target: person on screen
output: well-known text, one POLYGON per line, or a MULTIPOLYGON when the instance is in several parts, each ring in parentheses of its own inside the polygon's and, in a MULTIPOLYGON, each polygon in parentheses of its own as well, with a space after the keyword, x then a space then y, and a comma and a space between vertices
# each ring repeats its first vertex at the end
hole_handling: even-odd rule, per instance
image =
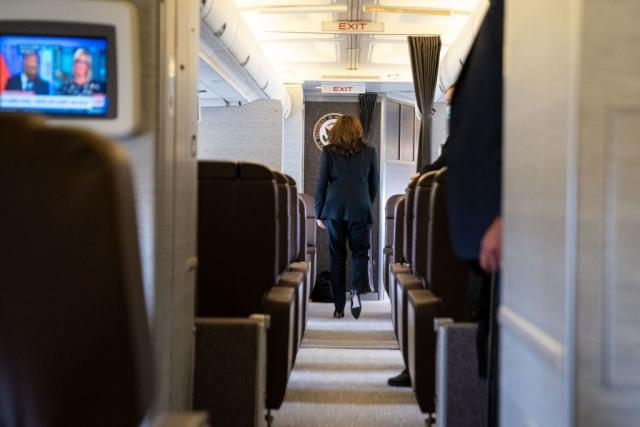
POLYGON ((32 52, 30 52, 23 55, 23 70, 22 72, 11 77, 7 82, 5 90, 10 91, 17 91, 32 92, 38 95, 48 95, 50 91, 50 87, 49 83, 41 79, 38 74, 39 72, 39 58, 37 54, 32 52))
POLYGON ((78 48, 73 55, 73 60, 72 79, 65 82, 61 87, 60 92, 62 95, 81 96, 90 96, 97 93, 103 93, 102 87, 100 83, 93 81, 92 62, 92 57, 88 51, 82 48, 78 48))

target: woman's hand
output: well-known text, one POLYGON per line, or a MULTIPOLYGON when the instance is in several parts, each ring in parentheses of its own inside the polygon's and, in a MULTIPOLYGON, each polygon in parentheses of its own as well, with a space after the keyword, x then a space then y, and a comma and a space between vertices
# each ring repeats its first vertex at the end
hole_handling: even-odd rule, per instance
POLYGON ((316 220, 318 227, 320 227, 322 229, 326 229, 326 228, 325 224, 323 220, 318 219, 316 220))

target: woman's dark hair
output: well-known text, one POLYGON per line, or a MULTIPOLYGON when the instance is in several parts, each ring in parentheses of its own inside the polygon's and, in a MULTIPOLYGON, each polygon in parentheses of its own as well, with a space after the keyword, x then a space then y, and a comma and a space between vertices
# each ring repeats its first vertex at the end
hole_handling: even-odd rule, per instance
POLYGON ((358 152, 363 147, 366 145, 363 129, 359 119, 353 116, 340 116, 337 120, 333 127, 330 129, 328 134, 330 143, 338 154, 350 156, 358 152))

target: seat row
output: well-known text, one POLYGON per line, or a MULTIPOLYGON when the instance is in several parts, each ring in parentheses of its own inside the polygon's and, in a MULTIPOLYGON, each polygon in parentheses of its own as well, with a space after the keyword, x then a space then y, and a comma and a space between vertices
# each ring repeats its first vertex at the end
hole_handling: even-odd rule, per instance
MULTIPOLYGON (((88 425, 139 426, 148 413, 154 394, 153 380, 155 373, 142 280, 133 186, 127 157, 120 146, 88 132, 48 126, 36 117, 0 116, 0 191, 5 209, 0 209, 1 260, 0 303, 0 426, 83 426, 88 425)), ((199 240, 200 264, 195 325, 193 405, 204 411, 163 416, 149 422, 158 427, 201 427, 207 424, 231 426, 265 425, 265 408, 278 408, 284 396, 287 381, 306 323, 306 299, 310 291, 309 263, 314 255, 315 232, 313 210, 308 210, 309 196, 298 197, 294 180, 259 165, 228 162, 200 164, 199 240)))
MULTIPOLYGON (((222 318, 243 318, 258 314, 267 315, 269 324, 266 336, 266 396, 264 400, 268 411, 279 408, 284 398, 287 382, 306 327, 308 298, 311 291, 311 266, 315 248, 315 228, 307 225, 316 220, 307 214, 310 197, 298 195, 295 181, 290 177, 254 163, 222 161, 200 161, 198 169, 198 248, 199 269, 197 281, 196 356, 196 373, 194 385, 194 408, 208 410, 214 420, 220 411, 220 419, 227 419, 227 425, 255 425, 253 421, 227 418, 230 408, 242 409, 234 401, 255 401, 252 412, 259 415, 262 389, 260 381, 255 379, 239 384, 237 375, 255 371, 255 376, 261 376, 260 369, 245 369, 238 365, 238 372, 231 373, 210 362, 225 352, 239 361, 243 356, 243 345, 233 348, 225 348, 225 334, 209 326, 209 319, 222 318), (236 399, 230 398, 229 390, 237 389, 236 399)), ((248 364, 255 367, 262 357, 251 352, 248 364)), ((246 410, 245 415, 253 414, 246 410)))
MULTIPOLYGON (((439 425, 466 425, 462 416, 443 424, 446 405, 455 405, 462 398, 464 413, 483 410, 481 405, 484 400, 484 393, 478 380, 473 334, 468 332, 476 327, 470 324, 471 316, 467 301, 467 289, 469 274, 468 265, 455 256, 450 243, 447 204, 446 168, 439 171, 430 172, 410 181, 403 195, 393 195, 386 202, 386 238, 384 251, 386 271, 383 280, 392 305, 392 322, 420 409, 432 419, 436 411, 439 425), (451 370, 444 376, 450 354, 446 350, 453 340, 462 336, 453 334, 437 336, 437 328, 452 328, 454 324, 463 333, 467 341, 456 349, 468 356, 460 368, 451 370), (469 370, 467 378, 460 380, 461 369, 469 370), (451 393, 458 386, 462 386, 462 394, 451 393)), ((471 425, 477 425, 480 413, 476 412, 471 425)))

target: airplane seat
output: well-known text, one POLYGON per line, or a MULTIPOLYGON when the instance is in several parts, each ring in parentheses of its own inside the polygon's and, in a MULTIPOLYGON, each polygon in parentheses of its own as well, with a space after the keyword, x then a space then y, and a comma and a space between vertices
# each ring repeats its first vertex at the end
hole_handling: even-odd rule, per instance
MULTIPOLYGON (((120 146, 90 132, 49 126, 37 117, 0 114, 0 191, 3 207, 0 211, 2 277, 0 284, 0 425, 10 427, 103 425, 108 426, 139 426, 153 398, 153 374, 152 353, 143 290, 132 179, 127 155, 120 146)), ((203 426, 206 416, 200 414, 198 425, 203 426)))
POLYGON ((304 193, 300 193, 299 196, 305 206, 306 212, 305 224, 306 232, 306 251, 307 259, 310 264, 310 272, 309 295, 314 286, 315 282, 317 261, 316 250, 316 245, 317 233, 315 213, 315 202, 313 196, 304 193))
POLYGON ((413 222, 409 225, 413 230, 410 236, 414 241, 409 245, 411 252, 410 259, 413 273, 400 273, 396 275, 396 294, 398 317, 398 334, 400 346, 406 366, 408 366, 408 301, 407 296, 410 291, 424 289, 427 285, 427 275, 429 228, 429 217, 432 188, 437 172, 432 172, 421 175, 413 192, 413 222))
POLYGON ((383 250, 384 261, 383 259, 384 270, 383 281, 384 287, 388 295, 390 295, 389 284, 389 265, 393 263, 393 232, 395 217, 395 212, 396 206, 403 194, 396 194, 389 197, 385 205, 385 244, 383 250))
POLYGON ((305 260, 298 257, 299 252, 300 234, 299 225, 302 220, 299 218, 298 199, 298 194, 296 182, 291 176, 285 174, 287 181, 289 212, 289 240, 290 248, 289 271, 303 273, 303 283, 301 303, 301 318, 300 341, 306 328, 307 310, 307 303, 309 298, 308 277, 310 269, 309 264, 305 260))
POLYGON ((418 403, 423 412, 430 413, 435 410, 435 398, 436 376, 434 358, 436 347, 436 335, 434 327, 434 320, 439 317, 451 318, 456 322, 468 322, 471 317, 467 302, 468 269, 466 264, 455 256, 452 250, 449 233, 446 193, 446 169, 442 169, 435 177, 431 194, 427 257, 427 276, 428 290, 413 290, 408 292, 409 369, 418 403), (438 303, 434 304, 434 297, 438 303))
POLYGON ((302 200, 298 197, 296 197, 298 206, 298 234, 299 238, 298 245, 298 250, 296 258, 299 262, 303 262, 307 265, 305 277, 305 310, 303 322, 304 329, 306 330, 306 328, 308 317, 308 313, 307 306, 311 291, 311 279, 310 275, 311 269, 311 264, 306 253, 307 246, 306 227, 306 207, 302 200))
POLYGON ((291 228, 290 224, 291 218, 289 181, 285 175, 277 171, 271 171, 275 178, 276 188, 277 210, 277 230, 278 250, 276 255, 277 261, 277 269, 278 275, 277 286, 281 286, 288 287, 294 290, 296 304, 295 308, 294 343, 294 359, 302 339, 304 326, 303 316, 304 312, 304 273, 296 271, 290 271, 290 263, 294 255, 292 245, 290 244, 291 234, 291 228))
MULTIPOLYGON (((296 297, 295 289, 276 287, 278 276, 277 262, 278 234, 276 189, 273 175, 269 169, 261 165, 251 163, 222 161, 200 161, 198 169, 198 253, 200 269, 198 277, 197 328, 207 328, 219 337, 224 336, 200 318, 225 317, 247 317, 256 313, 263 313, 269 316, 266 355, 267 364, 266 379, 267 409, 275 409, 282 403, 273 397, 283 395, 293 361, 295 340, 294 336, 296 297), (248 258, 242 255, 249 249, 255 256, 248 258), (255 206, 261 206, 257 216, 255 206)), ((196 342, 197 366, 206 365, 212 350, 196 342)), ((201 383, 195 385, 194 391, 217 390, 201 383)), ((256 334, 248 329, 247 334, 256 334)), ((235 352, 243 351, 234 347, 235 352)), ((233 372, 225 368, 231 376, 233 372)), ((236 360, 245 360, 239 356, 236 360)))
POLYGON ((396 283, 395 274, 393 274, 393 267, 399 265, 403 262, 403 255, 402 253, 404 245, 403 241, 404 237, 404 222, 405 200, 405 195, 402 195, 399 200, 396 206, 395 213, 393 245, 393 255, 394 263, 390 264, 389 268, 390 284, 390 300, 392 312, 392 321, 396 337, 398 337, 398 329, 396 302, 396 291, 395 293, 396 283))

